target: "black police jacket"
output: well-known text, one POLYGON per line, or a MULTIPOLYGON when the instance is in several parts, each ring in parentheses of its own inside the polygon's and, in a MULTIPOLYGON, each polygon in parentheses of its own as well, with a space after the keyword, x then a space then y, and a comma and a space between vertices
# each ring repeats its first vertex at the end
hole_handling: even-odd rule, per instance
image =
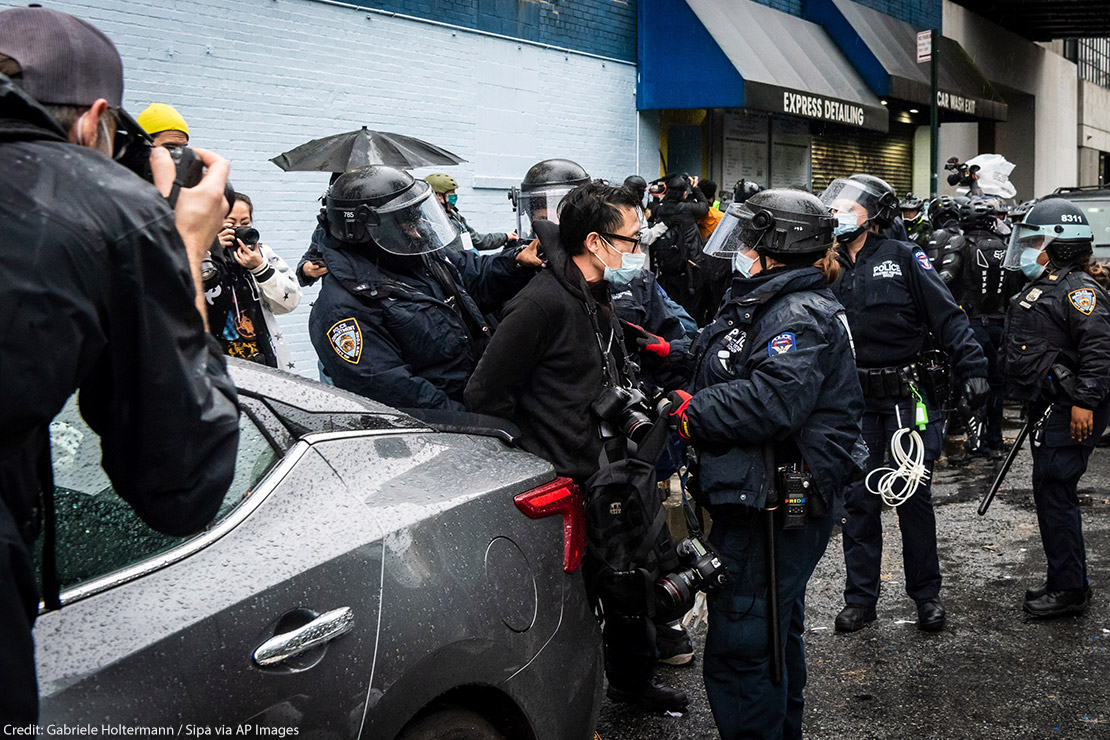
POLYGON ((860 442, 864 403, 852 351, 852 341, 841 308, 816 267, 785 270, 781 268, 749 279, 735 278, 726 301, 715 320, 703 330, 694 346, 693 395, 686 410, 690 438, 698 453, 696 475, 698 495, 709 505, 741 505, 758 508, 766 506, 768 485, 763 458, 763 444, 791 442, 811 471, 819 494, 828 508, 850 474, 860 469, 866 456, 860 442))
POLYGON ((943 283, 951 288, 959 273, 963 258, 962 254, 965 244, 964 237, 955 221, 951 221, 943 227, 933 230, 924 249, 930 261, 933 265, 943 283))
POLYGON ((39 477, 39 462, 49 466, 48 425, 76 389, 83 418, 101 438, 103 466, 115 489, 152 528, 173 535, 187 535, 204 527, 216 513, 233 478, 238 436, 237 396, 216 341, 206 334, 195 306, 194 283, 172 210, 152 185, 95 151, 71 144, 41 107, 0 75, 0 243, 5 247, 0 262, 0 504, 0 517, 10 515, 29 544, 36 534, 38 492, 49 482, 39 477))
POLYGON ((602 347, 607 349, 619 374, 624 368, 623 338, 612 312, 607 281, 586 283, 580 271, 558 243, 558 227, 543 219, 534 225, 548 259, 547 267, 506 305, 503 318, 466 388, 466 410, 507 418, 520 427, 521 447, 553 463, 557 473, 583 482, 598 470, 602 442, 592 405, 606 385, 602 347), (595 309, 596 327, 589 317, 595 309))
POLYGON ((1021 273, 1002 268, 1008 246, 994 232, 982 229, 967 229, 963 236, 963 249, 959 275, 950 286, 954 296, 972 320, 1002 322, 1010 299, 1020 287, 1021 273))
POLYGON ((1009 396, 1022 401, 1067 399, 1083 408, 1094 409, 1106 400, 1110 386, 1110 299, 1102 286, 1080 269, 1066 268, 1057 272, 1048 272, 1023 287, 1011 301, 1006 319, 1001 357, 1009 396), (1060 365, 1065 372, 1053 371, 1053 365, 1060 365))
POLYGON ((398 259, 370 248, 342 244, 322 233, 318 241, 328 270, 309 318, 310 339, 325 370, 337 386, 398 408, 431 408, 462 410, 463 390, 492 330, 491 316, 535 273, 529 269, 519 269, 515 263, 516 251, 482 257, 473 252, 445 249, 437 253, 445 262, 462 300, 457 302, 425 269, 419 257, 398 259))
MULTIPOLYGON (((901 367, 915 362, 924 350, 929 337, 950 359, 956 380, 987 376, 987 363, 981 348, 975 341, 966 315, 955 302, 924 252, 910 244, 883 238, 871 232, 853 262, 843 249, 838 255, 843 274, 831 289, 844 307, 855 343, 857 364, 861 368, 901 367)), ((868 399, 868 408, 889 408, 894 399, 868 399)))
POLYGON ((642 271, 626 285, 610 284, 612 302, 618 318, 638 326, 669 341, 675 341, 697 334, 697 324, 681 306, 671 300, 658 282, 654 274, 647 270, 642 271))

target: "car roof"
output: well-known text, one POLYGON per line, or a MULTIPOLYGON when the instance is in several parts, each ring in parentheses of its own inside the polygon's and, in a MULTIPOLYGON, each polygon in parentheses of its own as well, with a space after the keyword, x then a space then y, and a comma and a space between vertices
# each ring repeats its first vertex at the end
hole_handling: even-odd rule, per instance
POLYGON ((1055 190, 1052 195, 1060 196, 1068 200, 1080 200, 1110 198, 1110 187, 1102 186, 1077 186, 1073 187, 1062 187, 1055 190))

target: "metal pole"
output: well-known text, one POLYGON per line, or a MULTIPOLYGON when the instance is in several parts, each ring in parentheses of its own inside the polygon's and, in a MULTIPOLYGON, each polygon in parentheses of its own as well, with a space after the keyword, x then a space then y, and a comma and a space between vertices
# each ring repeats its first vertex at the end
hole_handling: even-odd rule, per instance
POLYGON ((938 29, 931 29, 931 59, 930 64, 931 70, 930 74, 931 78, 930 151, 930 199, 936 198, 938 194, 939 164, 939 129, 938 106, 938 50, 940 34, 938 29))

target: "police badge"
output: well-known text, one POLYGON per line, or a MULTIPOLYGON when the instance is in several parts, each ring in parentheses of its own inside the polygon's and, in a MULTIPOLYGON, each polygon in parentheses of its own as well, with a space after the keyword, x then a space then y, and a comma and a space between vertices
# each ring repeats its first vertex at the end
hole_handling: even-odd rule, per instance
POLYGON ((328 339, 339 356, 351 364, 358 364, 361 354, 363 341, 360 328, 355 318, 350 318, 339 321, 328 330, 328 339))
POLYGON ((1076 309, 1085 315, 1090 315, 1095 307, 1096 303, 1096 296, 1094 291, 1090 289, 1078 289, 1070 292, 1068 295, 1069 300, 1076 309))

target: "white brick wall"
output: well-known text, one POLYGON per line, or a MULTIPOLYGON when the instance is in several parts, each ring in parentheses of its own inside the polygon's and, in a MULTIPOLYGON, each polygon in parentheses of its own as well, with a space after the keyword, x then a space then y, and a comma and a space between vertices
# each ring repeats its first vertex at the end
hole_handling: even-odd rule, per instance
MULTIPOLYGON (((637 169, 637 125, 643 174, 652 178, 658 136, 650 122, 641 123, 635 109, 635 67, 627 64, 309 0, 164 0, 144 3, 131 0, 47 0, 50 7, 87 19, 113 39, 124 58, 126 108, 135 116, 152 101, 173 104, 189 122, 193 144, 215 150, 232 160, 232 184, 252 197, 262 238, 293 266, 306 248, 328 175, 321 173, 283 173, 267 159, 310 139, 366 126, 417 136, 447 148, 470 161, 446 170, 459 180, 459 208, 477 230, 510 231, 515 224, 506 192, 536 160, 560 156, 577 160, 594 176, 620 181, 637 169)), ((316 377, 315 355, 307 335, 308 314, 317 289, 308 289, 298 311, 279 317, 300 373, 316 377)), ((0 8, 26 4, 0 0, 0 8)), ((434 170, 415 170, 418 177, 434 170)))

